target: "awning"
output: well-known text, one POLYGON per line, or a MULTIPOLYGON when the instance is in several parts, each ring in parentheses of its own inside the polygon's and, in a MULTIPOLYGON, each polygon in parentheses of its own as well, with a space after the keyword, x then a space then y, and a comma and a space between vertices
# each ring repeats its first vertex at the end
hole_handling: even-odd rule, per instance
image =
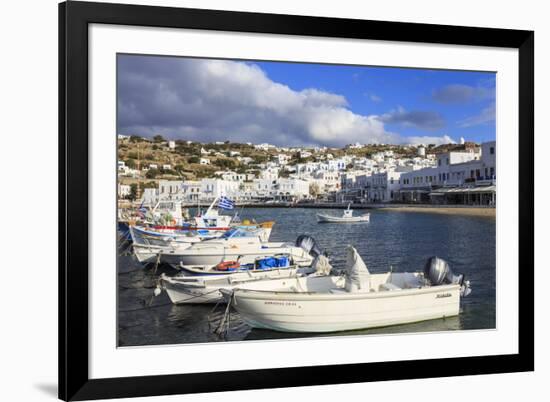
POLYGON ((435 195, 456 194, 471 194, 492 193, 496 193, 496 185, 490 185, 492 186, 468 187, 441 188, 433 191, 429 195, 435 195))
POLYGON ((423 189, 399 189, 401 190, 397 190, 401 193, 429 193, 429 190, 423 189))

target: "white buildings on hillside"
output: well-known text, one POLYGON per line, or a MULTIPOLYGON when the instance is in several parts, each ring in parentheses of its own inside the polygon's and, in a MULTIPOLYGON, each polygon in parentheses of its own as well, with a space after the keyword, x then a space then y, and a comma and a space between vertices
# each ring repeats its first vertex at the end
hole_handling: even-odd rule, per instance
POLYGON ((131 193, 131 186, 126 184, 123 184, 119 183, 118 186, 118 197, 122 199, 127 198, 131 193))

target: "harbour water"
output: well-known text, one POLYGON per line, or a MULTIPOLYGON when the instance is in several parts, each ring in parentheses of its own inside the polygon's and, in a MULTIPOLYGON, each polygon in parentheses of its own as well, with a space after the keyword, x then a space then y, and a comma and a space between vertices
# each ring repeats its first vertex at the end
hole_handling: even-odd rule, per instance
POLYGON ((152 269, 143 269, 132 257, 121 252, 118 262, 118 345, 126 346, 194 343, 322 336, 343 336, 347 335, 485 329, 496 328, 495 294, 496 278, 495 219, 491 217, 372 210, 370 223, 344 224, 318 224, 315 213, 342 214, 341 210, 292 208, 246 208, 241 213, 242 218, 253 218, 259 221, 276 220, 271 237, 272 241, 294 241, 301 233, 313 236, 324 250, 328 251, 332 265, 338 268, 343 267, 345 262, 345 247, 350 244, 356 247, 371 272, 386 272, 391 266, 395 272, 422 270, 427 259, 435 255, 447 260, 454 272, 464 274, 471 282, 472 294, 462 300, 462 311, 458 317, 434 320, 419 323, 373 329, 325 334, 291 334, 250 328, 240 320, 237 313, 232 313, 230 329, 224 337, 214 334, 212 329, 222 316, 224 308, 220 307, 213 311, 213 305, 172 305, 164 293, 157 297, 152 297, 157 277, 162 271, 172 276, 176 272, 169 267, 159 267, 155 273, 152 269))

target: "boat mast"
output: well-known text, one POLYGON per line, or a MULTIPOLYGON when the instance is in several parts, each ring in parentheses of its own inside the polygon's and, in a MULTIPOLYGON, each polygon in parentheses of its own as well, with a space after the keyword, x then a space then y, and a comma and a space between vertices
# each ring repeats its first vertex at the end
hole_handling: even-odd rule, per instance
POLYGON ((215 197, 214 201, 211 204, 204 215, 207 216, 208 216, 210 212, 214 206, 216 202, 217 202, 219 197, 215 197))

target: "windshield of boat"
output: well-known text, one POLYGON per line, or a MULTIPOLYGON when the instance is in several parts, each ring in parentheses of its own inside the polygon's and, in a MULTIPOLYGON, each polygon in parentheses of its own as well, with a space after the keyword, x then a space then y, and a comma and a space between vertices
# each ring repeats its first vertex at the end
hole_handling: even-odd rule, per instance
POLYGON ((239 228, 232 228, 226 232, 220 237, 224 239, 234 238, 249 237, 253 237, 258 235, 256 231, 247 230, 239 228))

